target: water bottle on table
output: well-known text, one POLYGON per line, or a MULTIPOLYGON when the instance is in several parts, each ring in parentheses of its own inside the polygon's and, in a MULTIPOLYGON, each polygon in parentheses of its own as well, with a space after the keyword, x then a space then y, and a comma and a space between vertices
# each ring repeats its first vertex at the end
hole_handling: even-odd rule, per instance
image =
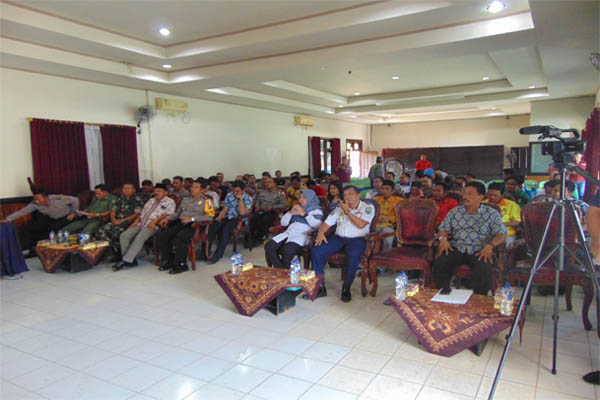
POLYGON ((237 253, 234 253, 231 257, 230 259, 231 263, 231 271, 232 275, 237 275, 239 274, 238 261, 237 253))
POLYGON ((397 275, 395 279, 395 283, 396 297, 397 300, 404 301, 406 298, 406 289, 408 280, 405 272, 403 271, 397 275))
POLYGON ((49 238, 50 245, 55 245, 56 243, 56 236, 54 230, 50 231, 49 238))
POLYGON ((512 307, 513 297, 513 290, 507 282, 502 290, 502 297, 500 313, 505 316, 512 316, 512 311, 513 305, 512 307))
POLYGON ((299 259, 296 255, 292 261, 291 265, 290 266, 290 282, 293 284, 298 284, 299 282, 299 276, 301 268, 301 264, 299 259))

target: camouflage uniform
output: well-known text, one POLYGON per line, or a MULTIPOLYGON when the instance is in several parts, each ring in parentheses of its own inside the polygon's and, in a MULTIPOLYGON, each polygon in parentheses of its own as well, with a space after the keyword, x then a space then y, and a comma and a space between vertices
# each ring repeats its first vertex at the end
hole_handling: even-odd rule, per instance
MULTIPOLYGON (((116 214, 115 219, 122 219, 130 217, 131 215, 140 213, 145 202, 139 194, 135 194, 128 199, 123 194, 118 198, 116 203, 112 209, 116 214)), ((120 243, 119 238, 121 233, 125 231, 133 221, 124 222, 119 225, 114 225, 110 222, 104 225, 95 233, 96 239, 109 241, 112 251, 116 254, 120 254, 120 243)))
MULTIPOLYGON (((72 222, 62 229, 71 233, 84 232, 84 233, 93 234, 103 223, 101 217, 88 218, 87 216, 83 216, 83 217, 72 222)), ((87 210, 88 213, 99 214, 112 210, 117 201, 117 197, 111 194, 109 194, 102 199, 94 197, 87 210)))

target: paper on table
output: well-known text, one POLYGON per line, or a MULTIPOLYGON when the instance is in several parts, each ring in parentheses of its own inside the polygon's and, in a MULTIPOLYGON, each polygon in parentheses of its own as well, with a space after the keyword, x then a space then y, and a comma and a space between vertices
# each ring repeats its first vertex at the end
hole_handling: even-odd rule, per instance
POLYGON ((431 300, 432 301, 447 303, 452 304, 466 304, 470 298, 473 293, 473 290, 461 289, 452 289, 451 293, 447 295, 440 295, 441 288, 431 300))

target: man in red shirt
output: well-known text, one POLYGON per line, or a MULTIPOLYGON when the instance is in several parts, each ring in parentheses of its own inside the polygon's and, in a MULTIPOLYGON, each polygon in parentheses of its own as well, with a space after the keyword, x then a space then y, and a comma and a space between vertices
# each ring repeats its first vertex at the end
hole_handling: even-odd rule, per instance
POLYGON ((432 163, 428 160, 427 159, 427 155, 425 154, 421 154, 420 157, 420 161, 419 159, 416 163, 416 170, 419 171, 424 171, 429 168, 433 168, 433 167, 432 163))
POLYGON ((318 197, 323 197, 327 196, 327 191, 323 186, 316 184, 315 180, 309 179, 307 182, 308 189, 314 190, 318 197))
POLYGON ((438 226, 444 219, 450 210, 459 205, 457 201, 452 198, 447 196, 448 189, 449 189, 447 184, 439 182, 436 182, 433 187, 432 194, 433 200, 435 200, 439 208, 437 219, 438 226))
POLYGON ((337 168, 335 172, 335 173, 339 179, 342 183, 349 183, 351 178, 352 170, 350 163, 347 157, 343 157, 341 162, 339 166, 337 168))

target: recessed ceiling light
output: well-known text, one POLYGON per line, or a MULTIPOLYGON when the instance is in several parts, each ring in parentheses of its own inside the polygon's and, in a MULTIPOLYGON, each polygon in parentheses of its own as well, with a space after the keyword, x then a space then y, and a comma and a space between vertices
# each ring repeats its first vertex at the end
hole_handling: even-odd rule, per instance
POLYGON ((396 76, 392 76, 393 81, 394 80, 398 80, 399 78, 399 76, 395 75, 396 76))
POLYGON ((165 29, 164 27, 159 29, 159 33, 163 36, 169 36, 170 34, 170 30, 166 28, 165 29))
POLYGON ((343 108, 345 106, 341 105, 338 105, 339 108, 343 108))
POLYGON ((356 96, 358 96, 362 93, 358 92, 354 92, 355 97, 356 96))
POLYGON ((505 4, 497 0, 494 0, 493 2, 489 4, 486 8, 487 11, 491 13, 497 13, 503 10, 506 6, 505 4))
POLYGON ((329 110, 325 111, 330 114, 334 114, 334 111, 329 110))
POLYGON ((352 118, 356 118, 356 115, 351 115, 348 117, 352 118))
POLYGON ((493 110, 497 110, 497 107, 492 107, 489 109, 493 110))
POLYGON ((322 71, 324 71, 328 68, 325 66, 321 66, 320 69, 322 71))
POLYGON ((163 64, 162 66, 163 68, 168 69, 172 68, 172 65, 168 64, 163 64))
POLYGON ((535 85, 531 85, 527 88, 531 89, 535 89, 537 87, 535 85))
POLYGON ((485 81, 490 79, 489 76, 485 76, 481 78, 483 79, 481 80, 484 80, 485 81))

